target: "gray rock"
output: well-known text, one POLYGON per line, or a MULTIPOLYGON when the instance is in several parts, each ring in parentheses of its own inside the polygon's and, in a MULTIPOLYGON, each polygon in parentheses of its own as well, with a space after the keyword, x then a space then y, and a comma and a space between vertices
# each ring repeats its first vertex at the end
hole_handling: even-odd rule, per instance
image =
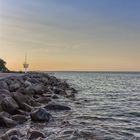
MULTIPOLYGON (((14 128, 9 130, 2 136, 2 140, 11 140, 12 137, 17 137, 18 138, 18 137, 22 136, 22 135, 19 130, 20 129, 16 129, 14 128)), ((16 139, 12 139, 15 140, 16 140, 16 139)), ((17 140, 18 140, 18 139, 17 139, 17 140)))
POLYGON ((28 131, 29 135, 28 139, 30 140, 34 140, 40 138, 46 138, 44 134, 41 132, 34 130, 33 130, 29 132, 28 131))
POLYGON ((52 119, 52 115, 45 110, 46 109, 40 108, 30 114, 31 116, 31 120, 37 122, 50 122, 48 121, 52 119))
POLYGON ((0 126, 3 127, 8 127, 9 128, 15 126, 17 123, 13 120, 4 116, 0 116, 0 126))
POLYGON ((9 90, 12 92, 14 92, 20 88, 20 84, 18 83, 13 83, 15 84, 11 84, 9 87, 9 90))
POLYGON ((31 82, 33 84, 39 84, 40 83, 37 79, 33 78, 32 78, 28 81, 31 82))
POLYGON ((9 90, 5 89, 0 89, 0 96, 1 94, 7 96, 8 95, 9 97, 10 93, 9 90))
POLYGON ((38 94, 43 94, 44 93, 43 86, 39 84, 39 85, 34 86, 35 93, 38 94))
POLYGON ((35 93, 35 89, 31 86, 29 86, 24 89, 24 93, 28 95, 34 95, 35 93))
POLYGON ((10 140, 21 140, 16 136, 12 136, 11 135, 10 140))
POLYGON ((4 89, 8 90, 8 86, 6 82, 4 81, 0 81, 0 89, 4 89))
POLYGON ((3 110, 11 114, 15 114, 14 113, 19 107, 15 100, 11 97, 7 97, 3 99, 1 103, 1 106, 3 110))
POLYGON ((29 114, 29 113, 23 110, 19 109, 14 113, 18 115, 23 115, 28 116, 29 114))
POLYGON ((14 92, 13 95, 13 97, 15 100, 19 105, 19 106, 23 103, 28 103, 30 101, 30 97, 26 95, 22 95, 24 94, 18 92, 14 92))
POLYGON ((5 82, 6 82, 8 86, 15 83, 14 82, 14 81, 8 78, 8 79, 5 80, 5 82))
POLYGON ((32 83, 26 80, 27 81, 25 81, 23 86, 26 88, 27 87, 32 86, 32 83))
POLYGON ((51 99, 47 97, 41 97, 35 100, 40 103, 46 104, 52 101, 51 100, 51 99))
POLYGON ((0 112, 0 116, 1 116, 4 117, 2 116, 9 118, 11 118, 11 115, 9 113, 2 111, 4 112, 0 112))
POLYGON ((26 116, 24 115, 14 115, 13 114, 12 119, 20 124, 26 122, 28 120, 26 116))
POLYGON ((30 104, 32 100, 32 98, 30 96, 21 94, 22 93, 15 92, 14 94, 13 92, 13 97, 18 104, 20 109, 24 110, 25 111, 29 112, 32 110, 32 106, 31 108, 30 104))
POLYGON ((47 105, 46 104, 45 109, 49 110, 53 110, 56 111, 54 110, 59 111, 71 110, 71 108, 67 106, 54 103, 51 103, 47 105))
POLYGON ((66 95, 66 93, 63 89, 59 88, 54 87, 56 88, 53 89, 54 93, 54 94, 65 95, 66 95))
POLYGON ((29 105, 26 103, 21 103, 20 106, 21 109, 28 112, 32 112, 31 111, 33 108, 29 105))
POLYGON ((53 94, 52 97, 52 99, 59 99, 59 97, 57 95, 53 94))

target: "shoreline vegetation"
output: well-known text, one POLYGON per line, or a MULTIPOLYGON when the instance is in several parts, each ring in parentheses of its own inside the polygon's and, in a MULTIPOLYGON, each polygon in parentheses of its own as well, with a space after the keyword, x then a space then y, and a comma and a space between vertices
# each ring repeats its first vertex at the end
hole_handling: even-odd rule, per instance
POLYGON ((62 120, 62 114, 66 115, 66 114, 70 115, 73 109, 67 102, 72 102, 75 100, 75 96, 77 92, 77 90, 71 87, 66 81, 58 79, 54 76, 49 75, 45 73, 39 73, 34 72, 30 73, 19 76, 13 76, 6 78, 0 80, 0 139, 5 140, 36 140, 49 139, 53 140, 57 140, 79 138, 79 135, 75 132, 67 131, 65 135, 60 136, 54 135, 50 129, 50 132, 46 131, 47 127, 52 129, 57 128, 58 123, 62 127, 67 127, 67 125, 70 125, 66 117, 62 120), (62 100, 62 102, 59 101, 62 100))

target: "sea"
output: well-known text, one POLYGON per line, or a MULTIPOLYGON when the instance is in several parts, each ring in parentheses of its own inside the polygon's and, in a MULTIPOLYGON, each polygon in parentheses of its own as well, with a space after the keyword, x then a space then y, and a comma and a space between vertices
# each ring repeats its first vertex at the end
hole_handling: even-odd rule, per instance
POLYGON ((81 129, 83 129, 90 134, 94 134, 97 140, 140 140, 140 73, 136 72, 56 72, 54 74, 57 78, 64 79, 72 86, 78 90, 78 93, 76 94, 75 105, 74 104, 75 109, 75 113, 72 121, 75 121, 75 123, 83 124, 81 129))

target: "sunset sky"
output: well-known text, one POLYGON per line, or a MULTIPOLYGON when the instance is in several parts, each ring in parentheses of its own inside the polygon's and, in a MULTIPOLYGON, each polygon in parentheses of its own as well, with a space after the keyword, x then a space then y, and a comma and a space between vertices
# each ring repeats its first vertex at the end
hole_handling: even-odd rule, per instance
POLYGON ((23 70, 22 66, 25 54, 27 53, 30 66, 30 70, 64 70, 109 71, 140 71, 140 4, 140 0, 0 0, 0 57, 7 61, 7 66, 12 70, 23 70))

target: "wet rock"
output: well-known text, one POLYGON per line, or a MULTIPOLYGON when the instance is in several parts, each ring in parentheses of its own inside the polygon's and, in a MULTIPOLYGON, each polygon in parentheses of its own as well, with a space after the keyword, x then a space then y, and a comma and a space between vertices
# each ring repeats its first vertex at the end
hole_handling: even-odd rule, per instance
POLYGON ((20 109, 16 110, 15 114, 19 115, 23 115, 28 116, 29 114, 29 112, 24 111, 20 109))
POLYGON ((34 88, 36 94, 43 94, 44 93, 43 86, 39 84, 40 85, 36 85, 34 88))
POLYGON ((29 105, 26 103, 21 103, 20 106, 21 109, 28 112, 32 112, 31 111, 33 108, 29 105))
POLYGON ((52 99, 59 99, 59 97, 57 95, 53 94, 52 97, 52 99))
POLYGON ((73 93, 78 93, 78 91, 74 88, 70 88, 70 89, 72 92, 73 93))
POLYGON ((30 114, 31 116, 31 120, 37 122, 50 122, 48 121, 52 119, 52 115, 45 110, 46 109, 40 108, 30 114))
POLYGON ((8 86, 6 82, 4 81, 0 81, 0 89, 4 89, 8 90, 8 86))
POLYGON ((48 97, 48 98, 52 96, 52 93, 49 92, 47 93, 42 94, 43 97, 48 97))
POLYGON ((6 82, 8 86, 15 83, 14 82, 13 80, 9 78, 10 79, 6 79, 5 82, 6 82))
MULTIPOLYGON (((22 136, 19 130, 14 128, 9 130, 2 136, 2 140, 11 140, 12 138, 13 137, 14 138, 15 137, 19 138, 18 137, 22 136)), ((12 139, 15 140, 19 140, 17 139, 12 139)))
POLYGON ((24 109, 22 110, 29 112, 33 109, 32 108, 29 104, 30 104, 32 100, 30 96, 21 94, 22 93, 15 92, 14 94, 13 92, 13 97, 18 104, 20 109, 24 109))
POLYGON ((16 136, 12 136, 11 135, 10 140, 21 140, 16 136))
POLYGON ((53 90, 54 94, 65 95, 66 95, 66 93, 63 89, 59 88, 56 88, 56 86, 53 90))
POLYGON ((33 85, 32 84, 32 83, 26 80, 23 85, 25 88, 33 85))
POLYGON ((67 90, 67 92, 65 93, 67 93, 66 97, 69 98, 74 98, 75 96, 75 95, 71 90, 67 90))
POLYGON ((13 114, 19 107, 15 100, 11 97, 7 97, 3 99, 1 103, 1 106, 3 110, 11 114, 13 114))
POLYGON ((35 100, 40 103, 46 104, 52 101, 51 100, 51 99, 47 97, 41 97, 35 100))
POLYGON ((6 89, 0 89, 0 95, 5 95, 6 98, 7 95, 10 96, 10 92, 6 89))
POLYGON ((44 134, 43 133, 38 131, 33 130, 29 132, 28 131, 28 136, 29 134, 28 139, 30 140, 34 140, 40 138, 46 138, 44 134))
POLYGON ((24 93, 28 95, 34 95, 35 93, 35 89, 31 86, 29 86, 24 89, 24 93))
POLYGON ((2 111, 4 112, 0 112, 0 116, 1 116, 4 117, 2 116, 9 118, 11 118, 11 115, 9 113, 2 111))
POLYGON ((0 111, 2 111, 1 102, 2 102, 4 98, 9 97, 11 96, 9 91, 4 89, 0 89, 0 111))
POLYGON ((27 117, 24 115, 14 115, 13 114, 12 119, 20 124, 26 122, 27 121, 27 117))
POLYGON ((37 102, 35 101, 37 100, 31 100, 30 103, 31 107, 37 107, 41 106, 41 103, 37 102))
POLYGON ((20 88, 20 84, 18 83, 13 83, 15 84, 11 84, 9 87, 9 90, 12 92, 14 92, 20 88))
POLYGON ((25 88, 23 87, 21 87, 15 92, 24 94, 25 92, 25 88))
POLYGON ((14 92, 16 93, 13 93, 13 97, 18 104, 21 105, 23 103, 28 103, 30 101, 30 97, 26 95, 24 95, 18 92, 14 92))
POLYGON ((28 81, 31 82, 33 84, 39 84, 40 83, 37 79, 33 78, 32 78, 28 81))
POLYGON ((9 118, 2 116, 0 116, 0 126, 3 127, 8 127, 9 128, 15 126, 17 123, 13 120, 9 118))
POLYGON ((45 109, 49 110, 60 111, 71 110, 71 108, 67 106, 54 103, 51 103, 47 105, 46 104, 45 109))
POLYGON ((48 81, 48 78, 44 77, 42 77, 40 81, 44 84, 47 85, 48 81))

